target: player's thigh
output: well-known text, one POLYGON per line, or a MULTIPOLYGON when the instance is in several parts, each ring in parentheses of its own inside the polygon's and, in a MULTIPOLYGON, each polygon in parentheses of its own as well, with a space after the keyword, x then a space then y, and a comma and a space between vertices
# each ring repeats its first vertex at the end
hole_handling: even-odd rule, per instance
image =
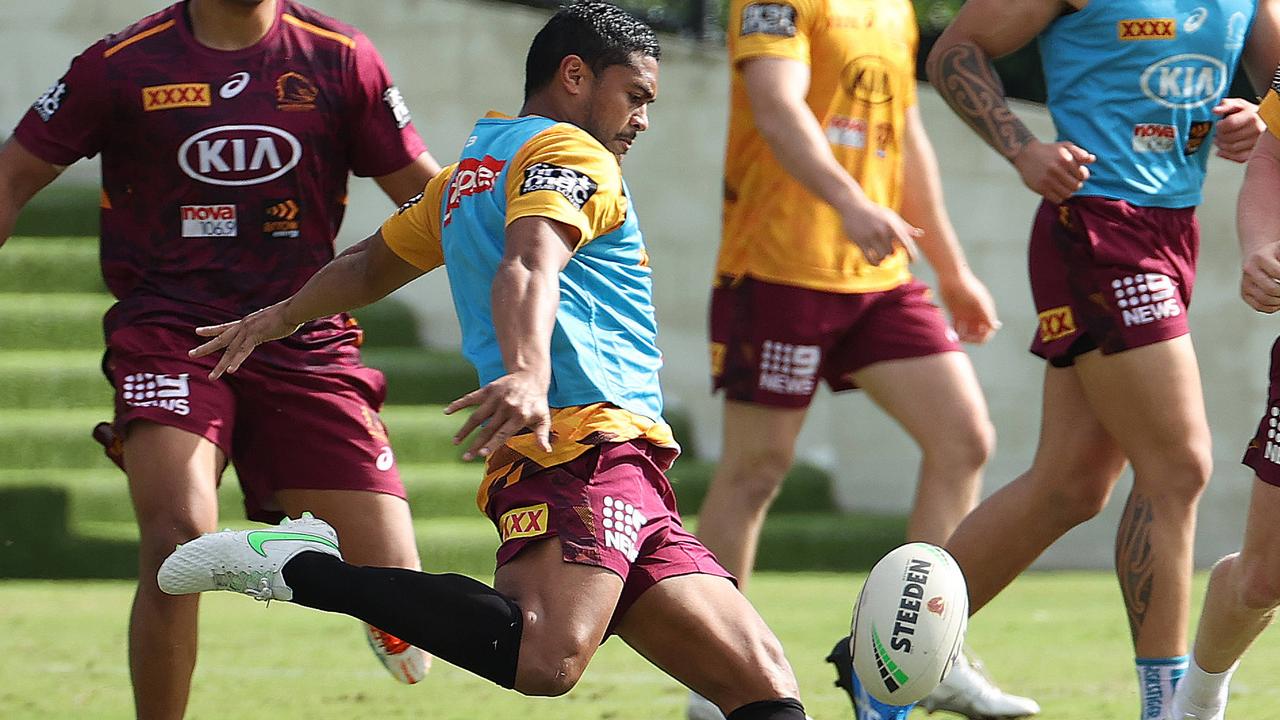
POLYGON ((807 408, 786 408, 726 399, 724 403, 722 463, 733 467, 765 469, 781 479, 793 460, 796 442, 807 413, 807 408))
POLYGON ((171 551, 174 543, 179 543, 215 529, 218 515, 216 484, 226 463, 224 453, 210 440, 186 430, 145 420, 135 420, 128 425, 123 446, 130 492, 141 534, 144 554, 149 555, 158 550, 171 551))
POLYGON ((1280 515, 1280 487, 1255 477, 1250 502, 1242 547, 1239 557, 1245 581, 1249 586, 1261 586, 1269 589, 1266 594, 1272 597, 1280 597, 1280 523, 1276 520, 1280 515))
POLYGON ((984 462, 993 441, 993 434, 985 400, 968 355, 958 350, 924 356, 878 362, 863 368, 852 375, 856 384, 865 390, 876 403, 896 420, 921 446, 960 444, 969 446, 984 462))
POLYGON ((617 634, 641 654, 670 675, 727 711, 751 702, 788 697, 800 697, 796 681, 778 640, 749 602, 727 578, 704 574, 688 574, 664 579, 644 592, 627 611, 617 628, 617 634))
POLYGON ((385 493, 349 490, 281 489, 275 495, 286 515, 295 518, 307 511, 331 524, 337 531, 344 560, 354 565, 397 567, 416 569, 420 567, 411 515, 407 501, 397 496, 385 493))
POLYGON ((604 639, 623 588, 623 579, 613 571, 597 566, 567 562, 558 537, 527 543, 515 557, 500 566, 495 575, 494 588, 517 602, 524 616, 524 623, 517 677, 554 672, 568 661, 571 669, 579 674, 604 639))
POLYGON ((1182 336, 1110 355, 1091 352, 1077 358, 1075 367, 1086 397, 1096 417, 1121 447, 1142 476, 1144 469, 1203 471, 1209 462, 1210 438, 1198 366, 1190 336, 1182 336))
POLYGON ((1062 510, 1088 516, 1095 514, 1104 507, 1127 462, 1123 449, 1097 417, 1086 395, 1082 381, 1073 367, 1062 368, 1046 365, 1044 384, 1040 436, 1031 472, 1027 476, 1028 480, 1043 487, 1054 502, 1059 503, 1062 510))

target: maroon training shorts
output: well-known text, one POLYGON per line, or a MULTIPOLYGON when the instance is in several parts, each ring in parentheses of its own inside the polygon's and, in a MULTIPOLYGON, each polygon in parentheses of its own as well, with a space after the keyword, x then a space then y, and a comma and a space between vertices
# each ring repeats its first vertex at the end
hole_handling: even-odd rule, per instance
POLYGON ((115 425, 121 433, 134 420, 144 420, 184 430, 214 442, 234 464, 245 498, 246 516, 255 521, 276 522, 283 517, 274 492, 283 489, 353 490, 379 492, 405 497, 386 429, 377 413, 385 398, 385 379, 380 371, 361 365, 354 346, 302 351, 274 343, 260 347, 237 371, 212 382, 207 378, 218 357, 190 358, 187 351, 204 341, 188 327, 148 324, 121 327, 110 334, 103 369, 115 389, 115 425))
POLYGON ((833 293, 765 282, 748 277, 736 282, 725 277, 712 292, 710 326, 713 388, 724 390, 727 399, 783 408, 807 408, 821 378, 835 391, 856 389, 852 374, 872 364, 962 350, 957 337, 939 308, 931 301, 929 287, 914 279, 887 291, 867 293, 833 293))
POLYGON ((565 562, 606 568, 623 578, 624 586, 609 627, 610 633, 634 602, 647 590, 667 578, 697 573, 734 579, 696 537, 683 528, 666 471, 676 452, 641 440, 597 445, 574 459, 545 469, 527 460, 517 480, 492 491, 486 512, 500 534, 501 544, 497 552, 497 567, 512 561, 527 544, 554 536, 558 537, 565 562))
POLYGON ((1098 348, 1106 355, 1175 338, 1189 332, 1186 314, 1192 293, 1200 234, 1193 208, 1136 207, 1122 200, 1086 196, 1071 198, 1061 205, 1042 201, 1033 226, 1029 251, 1029 266, 1032 291, 1039 322, 1030 350, 1059 368, 1072 365, 1076 356, 1098 348))
POLYGON ((1254 470, 1258 478, 1269 484, 1280 486, 1280 337, 1272 345, 1269 386, 1266 410, 1259 424, 1256 434, 1248 446, 1242 460, 1243 464, 1254 470))

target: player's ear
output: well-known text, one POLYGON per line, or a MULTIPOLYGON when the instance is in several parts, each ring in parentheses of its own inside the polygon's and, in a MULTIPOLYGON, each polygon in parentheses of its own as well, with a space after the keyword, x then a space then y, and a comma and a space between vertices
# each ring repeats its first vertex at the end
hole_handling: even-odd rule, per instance
POLYGON ((593 74, 590 68, 581 57, 571 54, 562 59, 558 71, 557 78, 566 92, 576 96, 584 93, 592 78, 593 74))

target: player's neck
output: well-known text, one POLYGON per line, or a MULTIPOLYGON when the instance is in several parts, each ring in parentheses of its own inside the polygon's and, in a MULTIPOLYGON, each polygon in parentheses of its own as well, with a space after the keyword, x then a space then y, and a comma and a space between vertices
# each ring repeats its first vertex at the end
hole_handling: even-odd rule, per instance
POLYGON ((519 116, 536 115, 560 122, 576 123, 570 118, 571 114, 551 97, 546 91, 535 94, 527 99, 519 112, 519 116))
POLYGON ((250 47, 262 39, 271 28, 275 20, 278 0, 265 0, 255 3, 244 0, 190 0, 188 7, 193 35, 200 44, 216 50, 233 51, 250 47))

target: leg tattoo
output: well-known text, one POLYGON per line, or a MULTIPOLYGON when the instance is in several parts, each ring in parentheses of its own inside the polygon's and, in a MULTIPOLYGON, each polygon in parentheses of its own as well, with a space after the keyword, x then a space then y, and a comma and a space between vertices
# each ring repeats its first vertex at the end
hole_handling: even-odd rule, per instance
POLYGON ((1150 605, 1154 581, 1154 557, 1151 536, 1154 513, 1153 503, 1135 489, 1130 495, 1118 530, 1116 549, 1116 570, 1126 606, 1133 639, 1137 641, 1150 605))

